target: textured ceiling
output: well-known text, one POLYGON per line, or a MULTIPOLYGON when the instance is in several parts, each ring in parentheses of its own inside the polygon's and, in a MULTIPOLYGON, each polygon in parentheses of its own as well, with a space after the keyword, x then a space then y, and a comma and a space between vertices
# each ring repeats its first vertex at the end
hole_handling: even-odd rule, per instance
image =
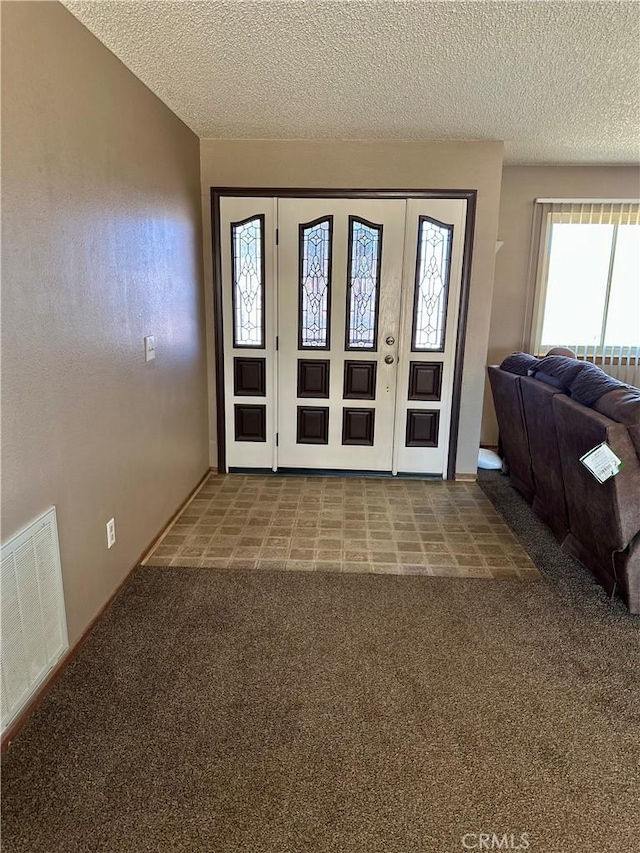
POLYGON ((505 141, 507 163, 626 163, 640 160, 640 6, 639 2, 540 1, 520 2, 409 0, 210 0, 206 2, 65 1, 65 5, 199 136, 220 138, 447 139, 496 139, 505 141))

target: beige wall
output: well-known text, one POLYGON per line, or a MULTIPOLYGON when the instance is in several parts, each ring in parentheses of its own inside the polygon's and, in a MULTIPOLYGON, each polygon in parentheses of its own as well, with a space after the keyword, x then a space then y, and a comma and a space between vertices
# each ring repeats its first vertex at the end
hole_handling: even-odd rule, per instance
POLYGON ((3 173, 2 410, 2 536, 3 542, 53 504, 57 507, 70 641, 74 641, 116 588, 140 554, 207 469, 206 369, 201 264, 199 140, 63 7, 56 3, 2 3, 2 169, 3 173), (143 335, 156 334, 157 360, 146 365, 143 353, 143 335), (105 526, 115 515, 117 544, 107 552, 105 526))
MULTIPOLYGON (((475 473, 479 438, 495 254, 503 149, 502 142, 283 141, 223 140, 203 139, 201 143, 202 204, 205 239, 205 279, 208 304, 208 329, 212 330, 210 220, 210 186, 251 187, 478 189, 478 201, 471 284, 469 319, 464 367, 459 449, 457 463, 457 473, 475 473)), ((210 402, 211 452, 212 464, 216 465, 215 404, 213 370, 213 341, 209 339, 211 389, 210 402)))
MULTIPOLYGON (((524 166, 504 168, 500 204, 498 239, 505 243, 497 255, 489 342, 488 363, 499 363, 508 353, 523 348, 527 281, 534 198, 572 199, 577 198, 640 198, 640 167, 524 166)), ((482 443, 497 444, 497 426, 492 402, 487 383, 482 434, 482 443)))

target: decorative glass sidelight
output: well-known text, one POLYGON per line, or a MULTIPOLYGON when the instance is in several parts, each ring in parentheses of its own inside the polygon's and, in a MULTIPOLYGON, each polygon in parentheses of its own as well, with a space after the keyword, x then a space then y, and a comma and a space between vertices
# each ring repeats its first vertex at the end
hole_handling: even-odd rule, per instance
POLYGON ((233 313, 233 346, 239 348, 248 347, 265 348, 265 294, 264 290, 265 272, 264 237, 265 216, 261 214, 231 225, 233 284, 232 291, 233 313))
POLYGON ((299 349, 329 349, 330 345, 331 262, 333 217, 329 216, 312 222, 300 225, 299 232, 299 257, 300 271, 299 294, 299 349))
POLYGON ((431 218, 420 216, 419 220, 412 337, 412 351, 444 351, 445 333, 453 231, 453 225, 448 225, 431 218))
POLYGON ((354 217, 349 217, 349 262, 347 280, 347 325, 345 346, 346 350, 377 350, 377 336, 382 240, 383 227, 354 217))

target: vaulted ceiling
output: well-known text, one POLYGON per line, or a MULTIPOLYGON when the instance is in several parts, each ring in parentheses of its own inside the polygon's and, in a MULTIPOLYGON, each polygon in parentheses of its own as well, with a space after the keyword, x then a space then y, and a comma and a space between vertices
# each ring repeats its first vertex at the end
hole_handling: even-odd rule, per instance
POLYGON ((201 137, 232 138, 433 139, 505 139, 507 163, 627 163, 640 161, 640 3, 609 0, 604 2, 456 0, 208 0, 201 2, 126 2, 65 0, 65 6, 201 137))

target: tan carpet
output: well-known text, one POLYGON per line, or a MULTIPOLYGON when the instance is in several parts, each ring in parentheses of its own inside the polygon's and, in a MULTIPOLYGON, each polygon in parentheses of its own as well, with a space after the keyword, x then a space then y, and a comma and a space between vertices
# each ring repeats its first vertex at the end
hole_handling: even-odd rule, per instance
POLYGON ((640 670, 638 622, 585 584, 582 601, 570 600, 549 580, 536 583, 380 575, 144 568, 138 572, 7 755, 3 773, 3 853, 159 853, 446 853, 463 850, 464 833, 527 834, 532 853, 621 853, 637 848, 640 783, 640 670))

